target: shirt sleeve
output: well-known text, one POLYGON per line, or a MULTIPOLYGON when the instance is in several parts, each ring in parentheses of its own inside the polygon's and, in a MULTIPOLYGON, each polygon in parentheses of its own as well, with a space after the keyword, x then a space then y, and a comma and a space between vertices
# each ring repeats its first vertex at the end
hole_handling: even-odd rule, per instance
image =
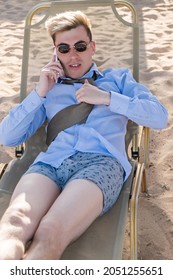
POLYGON ((128 70, 123 72, 117 80, 116 78, 116 85, 119 89, 119 92, 111 91, 111 98, 109 107, 111 111, 125 116, 129 119, 135 122, 140 125, 141 125, 155 129, 161 129, 167 127, 168 116, 168 112, 155 96, 153 96, 151 92, 143 85, 135 81, 132 76, 128 70))
POLYGON ((8 116, 6 116, 3 120, 0 125, 0 143, 7 146, 15 146, 20 144, 24 142, 34 134, 37 130, 44 122, 46 118, 46 114, 44 106, 45 98, 39 97, 35 90, 33 90, 23 101, 9 112, 8 116))

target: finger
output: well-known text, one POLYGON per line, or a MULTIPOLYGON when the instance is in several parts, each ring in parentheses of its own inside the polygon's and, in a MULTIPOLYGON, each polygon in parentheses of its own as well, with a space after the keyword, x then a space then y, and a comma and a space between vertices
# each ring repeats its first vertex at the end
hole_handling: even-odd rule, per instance
POLYGON ((80 92, 77 91, 75 95, 76 95, 76 99, 79 103, 81 98, 80 92))
POLYGON ((64 72, 62 67, 60 63, 59 62, 55 62, 55 63, 56 64, 52 63, 50 68, 55 72, 57 73, 55 74, 59 73, 59 76, 62 76, 60 77, 64 76, 64 72))
POLYGON ((63 72, 62 69, 59 68, 55 66, 52 66, 48 68, 44 68, 43 67, 42 72, 44 72, 48 73, 48 75, 50 74, 54 74, 53 73, 58 76, 61 76, 63 72))
POLYGON ((53 80, 56 80, 56 75, 52 70, 49 74, 49 78, 53 80))
POLYGON ((85 79, 85 84, 89 84, 89 83, 87 79, 85 79))
POLYGON ((57 75, 56 72, 51 69, 44 69, 43 73, 44 71, 49 79, 50 78, 52 80, 56 80, 57 75))

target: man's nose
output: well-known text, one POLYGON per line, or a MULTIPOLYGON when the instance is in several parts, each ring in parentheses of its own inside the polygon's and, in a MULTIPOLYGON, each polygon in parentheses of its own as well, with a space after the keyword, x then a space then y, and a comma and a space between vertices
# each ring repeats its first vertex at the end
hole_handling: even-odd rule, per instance
POLYGON ((71 47, 69 52, 70 56, 78 56, 78 52, 76 51, 75 47, 71 47))

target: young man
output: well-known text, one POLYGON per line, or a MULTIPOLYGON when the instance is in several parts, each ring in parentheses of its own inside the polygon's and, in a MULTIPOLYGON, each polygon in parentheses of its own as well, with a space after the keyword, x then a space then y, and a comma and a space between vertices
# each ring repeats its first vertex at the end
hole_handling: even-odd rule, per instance
POLYGON ((34 134, 47 118, 49 122, 57 112, 70 105, 83 103, 94 104, 92 110, 84 123, 73 125, 60 132, 50 144, 47 151, 39 155, 26 173, 22 177, 15 189, 9 206, 1 220, 0 227, 0 259, 59 259, 67 246, 81 235, 97 217, 109 210, 116 201, 121 190, 124 182, 130 173, 131 167, 126 156, 124 139, 126 131, 126 126, 128 119, 142 125, 156 129, 164 128, 167 123, 167 111, 153 95, 142 85, 136 82, 127 69, 108 69, 100 73, 92 59, 96 48, 95 43, 92 39, 90 22, 86 16, 80 11, 61 13, 47 21, 47 28, 53 40, 56 52, 51 61, 41 71, 38 87, 27 96, 23 102, 13 109, 0 125, 0 142, 5 145, 15 146, 25 141, 34 134), (66 84, 68 80, 84 78, 84 83, 73 81, 73 84, 66 84), (95 78, 94 85, 90 84, 88 78, 95 78))

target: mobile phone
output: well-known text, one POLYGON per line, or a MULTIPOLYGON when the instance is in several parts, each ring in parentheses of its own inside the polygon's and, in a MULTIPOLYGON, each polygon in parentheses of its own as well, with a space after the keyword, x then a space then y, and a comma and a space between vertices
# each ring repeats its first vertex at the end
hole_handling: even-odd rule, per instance
POLYGON ((58 59, 58 56, 56 50, 56 48, 54 48, 53 56, 54 54, 55 56, 55 60, 57 63, 58 59))
MULTIPOLYGON (((55 56, 55 60, 57 63, 58 59, 58 56, 56 50, 56 48, 54 48, 53 56, 54 54, 55 56)), ((59 79, 56 79, 56 84, 58 80, 59 79)))

